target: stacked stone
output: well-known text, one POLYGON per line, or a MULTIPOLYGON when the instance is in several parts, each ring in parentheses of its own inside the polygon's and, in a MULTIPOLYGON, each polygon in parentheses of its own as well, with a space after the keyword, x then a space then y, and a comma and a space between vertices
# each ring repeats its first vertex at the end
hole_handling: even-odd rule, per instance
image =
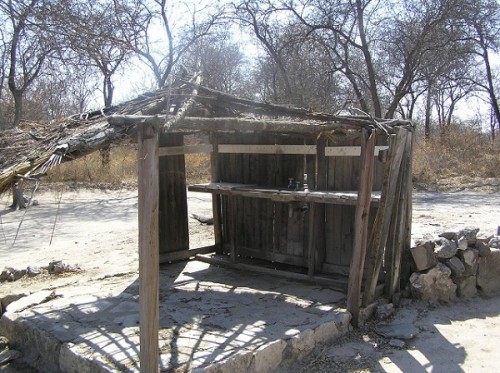
POLYGON ((478 237, 479 228, 466 228, 456 232, 444 232, 437 238, 433 240, 417 242, 416 246, 410 249, 414 270, 409 279, 409 286, 413 297, 431 302, 454 300, 457 297, 468 298, 474 296, 479 291, 485 294, 491 294, 500 292, 500 236, 478 237))

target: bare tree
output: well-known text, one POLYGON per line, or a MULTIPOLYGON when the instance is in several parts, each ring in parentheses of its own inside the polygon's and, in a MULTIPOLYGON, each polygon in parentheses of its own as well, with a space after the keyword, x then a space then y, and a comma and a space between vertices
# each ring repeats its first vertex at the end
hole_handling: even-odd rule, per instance
POLYGON ((114 0, 115 13, 121 33, 123 39, 119 41, 123 46, 138 55, 150 68, 155 78, 158 87, 164 86, 176 65, 191 46, 201 39, 213 34, 222 23, 224 13, 223 9, 214 6, 209 3, 202 5, 191 3, 169 3, 165 0, 114 0), (180 26, 174 27, 171 20, 173 10, 178 18, 184 18, 180 26))
POLYGON ((463 0, 460 8, 464 23, 463 27, 466 29, 468 40, 473 42, 475 47, 474 53, 484 66, 484 78, 474 82, 488 94, 492 112, 500 129, 500 105, 498 101, 498 93, 495 86, 495 79, 492 64, 491 54, 499 51, 500 43, 500 4, 494 0, 463 0))
POLYGON ((203 85, 221 91, 232 94, 238 94, 243 92, 242 85, 244 78, 243 73, 244 63, 244 56, 237 45, 220 38, 216 37, 202 39, 193 44, 185 54, 181 61, 188 71, 192 71, 201 72, 203 79, 203 85))
POLYGON ((26 0, 22 1, 4 0, 0 0, 0 12, 2 12, 2 17, 8 21, 4 24, 9 28, 5 31, 6 39, 8 37, 8 70, 7 77, 9 89, 14 101, 14 114, 12 126, 18 126, 22 118, 24 98, 26 92, 33 83, 37 77, 41 74, 44 64, 49 56, 55 50, 55 44, 46 34, 40 31, 39 25, 44 23, 43 17, 44 15, 43 9, 47 2, 43 0, 26 0))

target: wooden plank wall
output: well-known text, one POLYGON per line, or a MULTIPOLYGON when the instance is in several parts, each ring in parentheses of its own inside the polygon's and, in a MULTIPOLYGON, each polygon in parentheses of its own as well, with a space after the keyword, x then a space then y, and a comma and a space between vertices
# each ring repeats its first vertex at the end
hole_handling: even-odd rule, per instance
MULTIPOLYGON (((331 273, 348 275, 352 249, 355 206, 327 205, 317 206, 314 232, 309 232, 309 211, 306 205, 299 203, 290 204, 274 202, 263 199, 229 196, 221 196, 222 226, 221 243, 225 253, 231 253, 231 245, 236 248, 237 254, 306 267, 310 264, 307 257, 309 234, 315 234, 314 243, 316 250, 314 264, 315 272, 331 273)), ((311 189, 343 191, 356 191, 358 187, 361 165, 359 156, 325 156, 319 164, 315 156, 275 154, 219 153, 218 158, 219 181, 259 185, 271 187, 287 187, 289 177, 302 180, 304 172, 308 174, 308 183, 311 189), (322 174, 316 175, 316 170, 322 174)), ((300 136, 241 134, 217 134, 214 140, 219 144, 299 145, 308 144, 316 144, 316 139, 306 139, 300 136)), ((360 146, 359 138, 351 135, 328 140, 320 139, 328 146, 360 146)), ((381 189, 384 170, 384 164, 375 159, 374 192, 381 189)), ((377 145, 387 145, 386 136, 378 136, 377 145)), ((370 230, 376 211, 373 207, 370 219, 370 230)))
MULTIPOLYGON (((318 255, 324 259, 322 263, 321 271, 327 273, 332 273, 348 275, 352 251, 354 222, 355 206, 328 205, 325 209, 325 245, 324 252, 318 255)), ((359 180, 361 168, 360 157, 326 157, 327 164, 326 168, 327 190, 344 191, 353 191, 358 189, 359 180)), ((359 137, 346 137, 338 136, 333 139, 329 139, 327 146, 360 146, 360 142, 359 137)), ((384 170, 384 164, 375 159, 375 164, 373 188, 374 191, 380 191, 382 185, 384 170)), ((376 146, 387 145, 387 138, 383 135, 378 137, 376 146)), ((376 213, 376 209, 372 208, 370 212, 370 229, 376 213)))
MULTIPOLYGON (((237 248, 240 255, 250 256, 270 260, 274 260, 297 265, 305 265, 306 261, 305 244, 307 240, 307 210, 303 210, 301 205, 297 205, 290 209, 290 204, 278 203, 263 199, 221 196, 222 210, 222 241, 225 246, 225 252, 229 252, 229 246, 233 241, 237 248), (235 208, 229 208, 231 203, 236 205, 235 208), (236 235, 232 240, 231 234, 236 235)), ((265 154, 246 154, 233 153, 229 154, 219 154, 220 181, 239 183, 254 184, 272 187, 287 188, 289 177, 302 180, 305 168, 305 159, 303 155, 265 154)), ((217 143, 222 144, 259 144, 270 145, 274 144, 297 145, 305 144, 303 137, 264 134, 260 135, 252 134, 239 134, 237 135, 217 135, 217 143)))
MULTIPOLYGON (((185 160, 184 155, 174 155, 170 156, 164 156, 159 158, 159 186, 160 190, 159 211, 159 246, 160 254, 165 254, 189 249, 188 213, 185 168, 185 160)), ((162 134, 159 141, 161 147, 175 146, 179 146, 183 145, 183 135, 170 133, 168 135, 162 134)))

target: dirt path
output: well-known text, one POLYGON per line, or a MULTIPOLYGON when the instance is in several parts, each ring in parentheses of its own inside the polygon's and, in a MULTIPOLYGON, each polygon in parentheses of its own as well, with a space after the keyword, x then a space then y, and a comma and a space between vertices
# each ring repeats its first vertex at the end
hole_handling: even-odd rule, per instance
MULTIPOLYGON (((50 191, 37 194, 38 205, 26 211, 8 211, 8 195, 0 198, 0 270, 7 266, 22 269, 47 266, 51 261, 61 260, 65 263, 79 266, 83 271, 76 275, 27 278, 14 282, 5 282, 0 284, 0 295, 33 291, 65 285, 77 279, 97 279, 122 273, 136 273, 138 268, 137 247, 137 192, 128 190, 100 191, 83 189, 76 191, 50 191)), ((420 331, 419 336, 400 349, 387 346, 388 341, 368 332, 356 332, 341 342, 345 344, 327 348, 321 353, 293 367, 293 371, 321 372, 326 371, 340 372, 345 371, 424 372, 492 372, 500 369, 495 357, 500 348, 496 341, 500 340, 500 298, 476 299, 430 310, 423 305, 409 305, 408 309, 418 312, 409 316, 420 331), (340 355, 350 357, 343 361, 336 351, 346 346, 346 350, 340 355)), ((414 197, 412 232, 414 239, 433 237, 440 232, 475 226, 481 229, 480 234, 495 234, 500 223, 500 196, 495 193, 473 192, 448 193, 428 192, 415 192, 414 197)), ((212 229, 191 218, 189 222, 191 247, 210 245, 213 239, 212 229)), ((189 193, 189 214, 211 215, 211 203, 209 194, 189 193)))

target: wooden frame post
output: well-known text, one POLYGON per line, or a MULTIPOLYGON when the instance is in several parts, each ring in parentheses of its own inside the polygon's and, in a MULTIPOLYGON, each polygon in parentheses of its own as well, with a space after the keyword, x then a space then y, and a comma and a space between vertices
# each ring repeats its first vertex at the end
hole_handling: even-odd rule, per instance
POLYGON ((159 320, 159 185, 158 152, 158 128, 153 125, 144 124, 139 126, 138 141, 138 214, 139 236, 139 310, 140 332, 140 373, 159 372, 159 344, 158 340, 159 320))
POLYGON ((355 212, 354 227, 354 236, 353 249, 350 266, 348 283, 347 298, 347 310, 352 314, 352 324, 357 328, 359 321, 359 312, 361 300, 361 287, 368 237, 369 216, 373 181, 374 161, 374 151, 376 139, 376 131, 372 129, 371 134, 363 128, 361 140, 361 171, 358 189, 358 199, 355 212))

